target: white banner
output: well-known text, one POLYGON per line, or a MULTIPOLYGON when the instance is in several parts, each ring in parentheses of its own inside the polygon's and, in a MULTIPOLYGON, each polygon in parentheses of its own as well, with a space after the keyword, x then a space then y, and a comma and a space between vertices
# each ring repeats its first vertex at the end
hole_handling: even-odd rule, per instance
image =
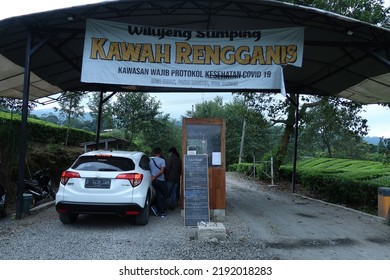
POLYGON ((187 30, 139 26, 120 23, 88 19, 87 21, 81 78, 81 82, 162 87, 216 89, 239 89, 272 90, 279 89, 284 92, 283 72, 282 67, 286 65, 302 66, 304 28, 291 28, 260 30, 237 31, 187 30))

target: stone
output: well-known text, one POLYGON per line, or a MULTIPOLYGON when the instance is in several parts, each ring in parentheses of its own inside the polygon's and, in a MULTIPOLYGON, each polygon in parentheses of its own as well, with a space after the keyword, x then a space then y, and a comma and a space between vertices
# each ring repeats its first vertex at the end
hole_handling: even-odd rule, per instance
POLYGON ((226 229, 222 223, 216 222, 218 223, 212 222, 200 222, 197 224, 198 240, 202 241, 206 241, 210 240, 214 238, 218 239, 220 241, 225 241, 226 239, 226 229))

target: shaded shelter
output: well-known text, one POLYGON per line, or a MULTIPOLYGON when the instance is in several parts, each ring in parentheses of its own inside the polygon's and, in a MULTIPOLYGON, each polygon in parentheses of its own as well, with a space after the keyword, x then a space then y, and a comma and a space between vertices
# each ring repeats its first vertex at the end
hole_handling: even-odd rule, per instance
POLYGON ((129 141, 125 139, 112 138, 108 138, 106 139, 102 139, 98 141, 98 146, 96 142, 97 141, 92 141, 80 143, 80 145, 83 149, 84 153, 92 150, 99 149, 110 150, 115 149, 117 150, 124 149, 129 145, 129 141))
MULTIPOLYGON (((25 134, 27 115, 27 100, 35 100, 43 103, 52 101, 53 94, 65 91, 87 91, 110 92, 126 91, 161 92, 182 92, 199 91, 199 89, 142 86, 82 83, 80 80, 86 20, 89 18, 155 27, 183 28, 195 30, 255 30, 292 27, 305 27, 304 44, 303 67, 299 68, 288 66, 284 67, 284 79, 287 93, 311 94, 341 97, 363 104, 390 103, 390 30, 322 10, 276 1, 248 0, 200 0, 196 1, 182 0, 130 0, 103 2, 10 18, 0 21, 0 97, 23 98, 24 108, 22 116, 19 181, 23 178, 25 149, 25 134)), ((246 90, 261 92, 260 88, 246 90)))

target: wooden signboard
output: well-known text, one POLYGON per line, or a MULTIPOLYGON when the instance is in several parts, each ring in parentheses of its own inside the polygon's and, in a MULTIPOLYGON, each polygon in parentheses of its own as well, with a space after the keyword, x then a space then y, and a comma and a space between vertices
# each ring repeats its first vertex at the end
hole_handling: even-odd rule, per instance
POLYGON ((210 222, 208 187, 208 164, 207 155, 201 154, 203 155, 185 155, 184 162, 184 218, 185 226, 197 226, 198 222, 210 222))

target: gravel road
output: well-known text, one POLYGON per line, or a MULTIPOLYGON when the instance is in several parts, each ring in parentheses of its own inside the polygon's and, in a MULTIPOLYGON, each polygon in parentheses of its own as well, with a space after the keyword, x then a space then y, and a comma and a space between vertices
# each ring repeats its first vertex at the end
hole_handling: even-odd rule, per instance
POLYGON ((197 229, 193 227, 185 227, 180 208, 169 212, 166 218, 151 216, 147 226, 135 226, 130 219, 113 216, 80 216, 76 224, 64 225, 60 222, 53 206, 49 206, 34 212, 20 220, 14 220, 11 216, 0 220, 0 260, 121 260, 130 259, 148 260, 173 259, 186 260, 257 260, 293 259, 308 260, 340 259, 351 260, 390 260, 390 227, 385 225, 383 219, 352 210, 310 199, 294 194, 276 191, 233 173, 227 173, 227 204, 224 225, 227 231, 227 241, 201 241, 197 239, 197 229))

